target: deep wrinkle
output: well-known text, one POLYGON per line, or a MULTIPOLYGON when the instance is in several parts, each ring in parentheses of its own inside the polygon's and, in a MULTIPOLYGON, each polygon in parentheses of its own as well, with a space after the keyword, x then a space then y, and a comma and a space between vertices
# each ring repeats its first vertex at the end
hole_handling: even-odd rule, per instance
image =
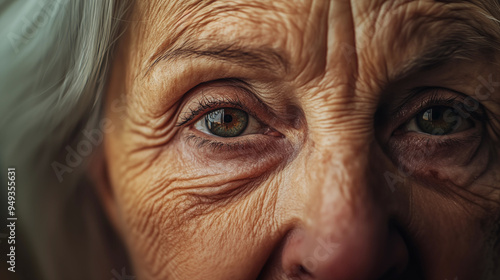
MULTIPOLYGON (((473 208, 484 200, 458 206, 415 178, 423 174, 431 182, 434 175, 442 181, 433 184, 436 189, 448 186, 440 182, 453 180, 475 192, 492 178, 494 165, 484 170, 487 155, 480 139, 473 137, 479 127, 489 128, 488 123, 441 139, 460 138, 440 146, 423 134, 407 133, 394 137, 392 132, 408 119, 390 116, 385 141, 373 141, 380 130, 373 125, 382 99, 390 105, 409 90, 430 85, 470 94, 474 90, 450 87, 445 74, 457 74, 458 68, 448 68, 434 75, 434 83, 413 79, 398 91, 383 91, 397 81, 390 79, 409 60, 427 52, 450 25, 450 16, 442 22, 438 20, 448 8, 428 1, 400 3, 396 10, 384 10, 384 17, 368 16, 368 12, 378 13, 379 3, 358 1, 347 3, 332 1, 327 3, 333 16, 326 15, 322 2, 276 17, 272 9, 240 10, 225 17, 219 16, 209 23, 210 10, 203 11, 203 30, 192 36, 193 40, 210 38, 219 44, 269 48, 288 54, 289 70, 286 74, 269 73, 269 68, 257 69, 239 65, 235 61, 197 54, 179 55, 167 63, 159 62, 149 72, 152 78, 135 80, 127 101, 145 114, 132 113, 130 118, 151 117, 152 121, 130 122, 133 130, 139 125, 157 124, 155 116, 175 101, 182 100, 178 115, 169 109, 169 114, 187 118, 201 106, 197 100, 204 95, 210 100, 238 99, 284 136, 255 135, 218 139, 193 129, 191 124, 214 108, 206 108, 195 117, 172 130, 174 137, 158 147, 143 147, 145 156, 140 159, 128 158, 125 147, 139 146, 142 135, 131 135, 139 140, 132 143, 114 135, 109 137, 108 156, 117 160, 110 162, 110 180, 117 195, 127 244, 133 250, 139 273, 144 278, 165 278, 170 275, 209 279, 235 278, 240 279, 277 279, 288 276, 300 264, 310 274, 320 278, 334 275, 340 279, 365 279, 403 270, 411 266, 420 272, 414 277, 443 279, 455 274, 466 280, 482 267, 468 265, 485 258, 481 252, 469 253, 483 237, 481 232, 471 230, 477 221, 473 208), (249 101, 222 83, 211 92, 194 89, 198 85, 227 77, 237 77, 260 91, 250 93, 249 101), (339 240, 338 257, 331 255, 316 270, 300 256, 313 257, 317 238, 328 241, 334 237, 339 240), (395 171, 406 161, 422 165, 422 174, 409 175, 392 193, 381 174, 395 171), (354 41, 357 67, 355 72, 340 48, 354 41), (139 175, 125 181, 121 170, 134 171, 148 163, 139 175), (308 242, 303 246, 298 242, 282 243, 285 232, 308 242), (261 110, 251 107, 253 96, 264 97, 259 102, 269 107, 261 110), (287 111, 293 105, 301 119, 291 121, 287 111), (418 147, 435 152, 418 161, 418 147), (216 191, 225 186, 236 189, 219 198, 216 191), (148 243, 162 248, 158 254, 149 255, 148 243), (398 28, 410 25, 410 21, 421 28, 419 34, 405 33, 419 28, 398 28), (372 35, 361 38, 369 29, 365 26, 377 26, 372 35), (244 196, 237 195, 238 189, 246 190, 245 186, 252 186, 244 196), (227 150, 213 139, 234 145, 227 150), (147 224, 137 218, 152 214, 147 224), (252 15, 262 14, 258 21, 252 21, 252 15), (192 210, 196 217, 182 215, 192 210), (402 225, 403 231, 388 224, 402 225), (342 15, 348 7, 350 18, 342 15), (199 195, 202 199, 185 200, 199 195), (477 174, 483 182, 473 180, 477 174), (383 18, 387 24, 377 24, 383 18), (275 116, 265 114, 274 111, 275 116)), ((146 62, 165 38, 157 35, 162 24, 151 18, 140 31, 150 40, 147 45, 138 40, 131 55, 137 61, 146 62), (160 28, 149 30, 148 23, 160 28)), ((460 68, 471 76, 455 78, 473 87, 478 74, 486 76, 491 69, 488 61, 478 60, 474 68, 460 68)), ((408 118, 424 109, 421 100, 429 93, 423 92, 408 102, 408 118)), ((453 98, 455 92, 443 92, 432 103, 459 104, 461 97, 453 98)), ((140 77, 141 67, 129 66, 130 71, 140 77)), ((234 106, 213 102, 215 107, 234 106)), ((487 144, 491 135, 481 134, 487 144)), ((455 31, 468 26, 460 24, 455 31)))

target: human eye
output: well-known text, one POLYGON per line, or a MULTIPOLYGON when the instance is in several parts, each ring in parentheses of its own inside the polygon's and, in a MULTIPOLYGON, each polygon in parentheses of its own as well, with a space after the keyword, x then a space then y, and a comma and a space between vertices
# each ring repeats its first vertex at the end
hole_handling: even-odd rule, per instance
POLYGON ((439 141, 458 139, 471 133, 475 135, 482 129, 485 119, 485 115, 484 110, 480 104, 474 100, 474 107, 472 111, 470 106, 466 104, 464 96, 445 89, 430 89, 427 93, 427 97, 425 91, 423 98, 414 102, 402 109, 399 118, 400 119, 407 120, 395 130, 394 134, 399 136, 403 135, 422 138, 439 141))
POLYGON ((201 85, 202 89, 193 90, 194 97, 188 101, 180 122, 177 126, 186 128, 185 139, 199 148, 204 148, 208 147, 219 152, 239 150, 244 151, 261 148, 271 145, 273 141, 285 137, 271 124, 275 119, 263 103, 256 98, 249 92, 236 86, 234 82, 226 83, 220 81, 211 84, 201 85))
MULTIPOLYGON (((424 108, 419 112, 404 125, 404 131, 409 132, 416 132, 424 134, 437 136, 448 135, 463 132, 472 129, 478 125, 477 121, 468 116, 462 114, 455 108, 462 104, 458 102, 454 104, 445 105, 431 105, 424 108)), ((450 100, 439 101, 441 100, 434 100, 439 104, 439 102, 450 103, 450 100)))
POLYGON ((443 88, 422 88, 417 91, 412 98, 406 100, 394 110, 390 110, 389 115, 385 122, 388 126, 390 134, 385 145, 389 155, 398 166, 407 173, 428 177, 436 177, 438 173, 445 177, 456 173, 459 168, 465 168, 488 154, 487 146, 484 145, 485 131, 488 121, 486 111, 482 104, 462 93, 443 88))

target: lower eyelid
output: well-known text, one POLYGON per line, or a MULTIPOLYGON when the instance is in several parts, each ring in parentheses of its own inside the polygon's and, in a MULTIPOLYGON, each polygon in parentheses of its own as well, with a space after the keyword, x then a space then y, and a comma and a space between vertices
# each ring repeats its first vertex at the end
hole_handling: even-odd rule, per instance
POLYGON ((295 147, 285 138, 272 137, 263 135, 249 135, 245 137, 226 139, 230 141, 219 142, 217 138, 207 136, 191 127, 182 131, 178 139, 182 146, 182 155, 184 160, 194 168, 201 167, 204 171, 213 170, 220 174, 222 173, 247 179, 270 171, 278 168, 282 168, 288 157, 295 154, 294 151, 295 147), (251 175, 243 175, 247 172, 251 175))
POLYGON ((395 164, 403 168, 403 170, 416 171, 422 170, 430 168, 441 169, 450 166, 458 165, 461 166, 469 161, 458 160, 465 154, 472 154, 480 144, 481 138, 473 135, 459 139, 448 137, 432 137, 422 136, 422 134, 417 132, 413 132, 410 134, 394 137, 388 147, 390 151, 390 156, 395 164))
MULTIPOLYGON (((218 155, 227 155, 224 159, 228 159, 227 157, 228 153, 224 152, 232 152, 230 154, 235 157, 242 156, 247 156, 251 154, 257 156, 266 150, 270 149, 279 143, 285 140, 283 137, 279 137, 256 134, 250 134, 244 137, 239 137, 225 138, 212 135, 192 129, 188 129, 182 137, 186 142, 200 150, 207 149, 207 152, 214 153, 218 155)), ((282 144, 281 143, 280 147, 287 146, 282 144)), ((272 148, 273 151, 276 148, 272 148)))
MULTIPOLYGON (((415 131, 403 131, 399 133, 394 133, 389 146, 398 147, 408 146, 407 150, 411 145, 415 148, 429 150, 434 150, 437 152, 445 151, 444 156, 450 156, 454 151, 477 142, 480 141, 483 135, 483 130, 482 126, 476 126, 473 128, 468 130, 446 135, 432 135, 415 131), (454 150, 449 150, 449 148, 456 149, 454 150)), ((434 155, 434 153, 430 153, 429 156, 434 155)))

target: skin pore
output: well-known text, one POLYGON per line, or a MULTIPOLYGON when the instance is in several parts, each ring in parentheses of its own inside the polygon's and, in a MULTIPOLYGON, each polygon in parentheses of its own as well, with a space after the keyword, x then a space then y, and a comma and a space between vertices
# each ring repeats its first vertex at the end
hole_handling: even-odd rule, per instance
POLYGON ((106 179, 97 187, 110 219, 125 242, 138 279, 498 279, 498 214, 500 210, 500 170, 498 161, 500 126, 500 78, 494 46, 500 31, 481 6, 470 2, 444 3, 433 1, 244 1, 136 1, 126 32, 118 43, 108 88, 105 115, 117 128, 105 136, 106 179), (244 110, 255 123, 236 137, 220 137, 202 130, 206 114, 222 108, 244 110), (415 116, 437 106, 456 108, 444 115, 453 125, 453 133, 434 135, 415 130, 415 116))

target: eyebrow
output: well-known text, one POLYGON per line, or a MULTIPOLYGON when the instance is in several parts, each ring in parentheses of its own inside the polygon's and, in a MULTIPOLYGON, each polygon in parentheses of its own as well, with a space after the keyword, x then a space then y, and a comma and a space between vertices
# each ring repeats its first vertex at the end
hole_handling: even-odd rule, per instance
MULTIPOLYGON (((475 30, 460 29, 454 32, 450 32, 443 37, 424 47, 422 52, 410 58, 403 62, 401 67, 399 67, 392 73, 390 73, 389 81, 393 82, 403 80, 407 77, 414 74, 418 74, 444 66, 449 62, 460 61, 478 62, 482 65, 492 64, 499 65, 494 56, 500 54, 500 47, 496 47, 498 39, 495 37, 480 33, 475 30)), ((393 111, 397 111, 397 108, 406 103, 428 87, 423 86, 412 90, 401 97, 393 111)), ((453 69, 449 71, 455 71, 461 69, 453 69)), ((396 114, 393 112, 388 115, 396 114)))
POLYGON ((500 48, 495 47, 498 43, 497 39, 483 34, 479 34, 475 32, 465 32, 462 30, 448 34, 443 38, 437 40, 429 46, 426 46, 420 54, 412 57, 403 63, 391 76, 391 80, 397 80, 412 74, 436 68, 450 61, 459 60, 474 61, 480 59, 487 62, 490 58, 492 63, 498 63, 493 60, 495 54, 500 53, 500 48))
POLYGON ((191 39, 186 41, 179 46, 166 49, 160 47, 150 59, 150 64, 146 71, 146 74, 156 65, 160 62, 176 61, 182 59, 205 58, 234 64, 248 68, 265 69, 273 72, 280 71, 287 72, 289 67, 289 62, 283 54, 283 52, 267 46, 257 47, 251 47, 241 46, 234 44, 223 43, 213 40, 195 40, 191 39))
MULTIPOLYGON (((197 39, 193 37, 189 37, 178 44, 171 46, 161 45, 151 57, 145 72, 146 76, 158 63, 186 59, 203 58, 227 62, 248 68, 265 69, 271 72, 281 71, 288 72, 290 63, 283 51, 277 50, 269 46, 255 47, 242 46, 235 43, 224 43, 216 39, 197 39)), ((425 46, 421 54, 413 56, 405 62, 391 75, 390 80, 397 80, 414 73, 425 71, 444 64, 450 61, 460 59, 469 61, 479 58, 486 60, 488 54, 500 53, 500 47, 496 47, 499 43, 499 38, 471 26, 466 26, 450 32, 429 46, 425 46)))

